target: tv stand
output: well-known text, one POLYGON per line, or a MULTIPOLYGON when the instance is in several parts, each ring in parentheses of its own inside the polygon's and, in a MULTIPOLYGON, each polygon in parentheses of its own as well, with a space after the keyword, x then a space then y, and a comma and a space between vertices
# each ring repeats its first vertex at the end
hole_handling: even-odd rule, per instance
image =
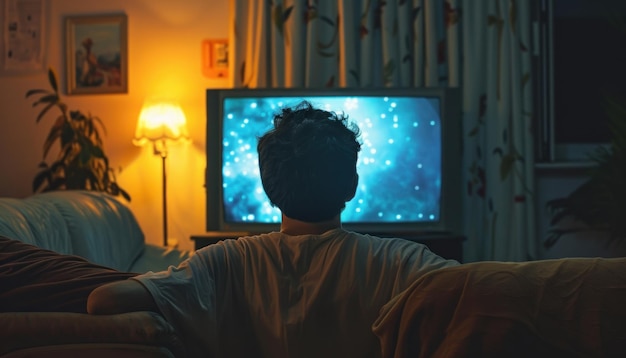
MULTIPOLYGON (((462 262, 463 256, 463 248, 464 236, 449 233, 433 232, 400 232, 396 233, 368 233, 380 237, 395 237, 421 243, 426 245, 435 253, 447 259, 453 259, 462 262)), ((226 239, 235 239, 239 237, 253 235, 259 233, 241 232, 213 231, 191 236, 193 242, 196 250, 208 245, 213 244, 226 239)))

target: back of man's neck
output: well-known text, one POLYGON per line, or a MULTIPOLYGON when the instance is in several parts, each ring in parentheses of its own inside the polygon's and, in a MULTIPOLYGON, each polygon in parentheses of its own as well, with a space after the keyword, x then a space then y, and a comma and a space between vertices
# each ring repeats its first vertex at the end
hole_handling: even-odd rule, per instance
POLYGON ((327 221, 317 222, 306 222, 293 219, 283 215, 282 218, 281 228, 280 232, 291 236, 304 235, 320 235, 330 230, 341 228, 341 222, 339 216, 327 221))

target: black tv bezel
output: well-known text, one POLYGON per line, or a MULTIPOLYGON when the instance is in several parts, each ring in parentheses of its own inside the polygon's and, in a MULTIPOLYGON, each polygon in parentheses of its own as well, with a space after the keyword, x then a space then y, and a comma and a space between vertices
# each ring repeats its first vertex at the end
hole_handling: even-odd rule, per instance
POLYGON ((442 163, 441 208, 440 220, 436 222, 378 223, 344 223, 343 227, 350 230, 384 236, 405 233, 444 233, 459 233, 462 222, 462 184, 461 173, 462 161, 461 138, 461 101, 460 90, 456 88, 334 88, 330 89, 294 88, 260 88, 256 89, 206 89, 206 166, 205 170, 206 212, 206 231, 233 232, 250 234, 279 231, 281 224, 245 223, 230 223, 225 221, 222 197, 222 122, 223 118, 222 105, 224 98, 241 97, 299 97, 340 95, 345 96, 433 97, 439 98, 440 102, 442 130, 442 163))

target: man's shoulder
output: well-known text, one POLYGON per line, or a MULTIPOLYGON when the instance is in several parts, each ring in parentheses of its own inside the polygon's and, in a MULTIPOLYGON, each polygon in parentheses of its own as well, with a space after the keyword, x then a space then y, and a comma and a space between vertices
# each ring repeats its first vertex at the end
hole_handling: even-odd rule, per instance
POLYGON ((349 231, 347 232, 352 238, 357 239, 362 241, 360 242, 369 242, 373 244, 382 245, 389 245, 394 246, 398 245, 402 246, 406 246, 423 247, 424 245, 420 243, 402 238, 393 236, 392 235, 374 234, 354 232, 349 231))
POLYGON ((244 235, 237 237, 221 240, 213 244, 200 249, 212 254, 222 253, 227 255, 232 253, 259 249, 270 245, 279 238, 282 234, 275 232, 267 233, 244 235))

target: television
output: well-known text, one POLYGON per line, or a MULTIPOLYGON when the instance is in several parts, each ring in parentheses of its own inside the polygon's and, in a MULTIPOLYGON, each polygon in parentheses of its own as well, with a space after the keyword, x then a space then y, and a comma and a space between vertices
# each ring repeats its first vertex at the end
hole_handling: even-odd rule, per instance
POLYGON ((286 106, 294 106, 305 100, 320 108, 344 114, 360 128, 362 146, 357 165, 359 180, 356 194, 341 214, 344 229, 384 236, 405 233, 454 233, 460 229, 462 209, 461 204, 461 99, 459 90, 452 88, 406 88, 266 89, 207 89, 206 94, 206 165, 205 178, 206 200, 206 229, 210 232, 260 233, 280 230, 281 212, 270 203, 263 190, 259 172, 256 149, 258 138, 273 126, 273 116, 286 106))

